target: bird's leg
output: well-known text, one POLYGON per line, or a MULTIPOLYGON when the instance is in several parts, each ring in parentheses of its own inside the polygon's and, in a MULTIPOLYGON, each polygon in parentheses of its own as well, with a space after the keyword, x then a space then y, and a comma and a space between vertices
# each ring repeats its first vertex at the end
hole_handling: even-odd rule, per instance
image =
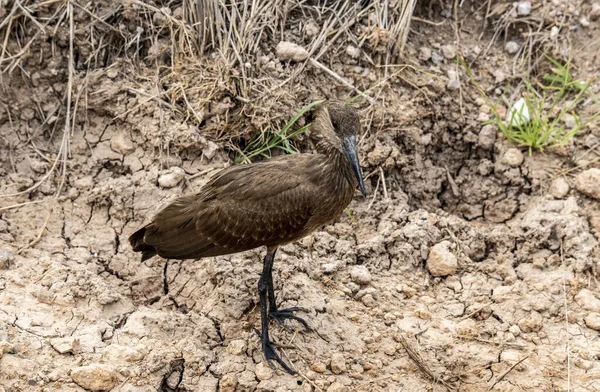
POLYGON ((296 374, 281 358, 275 350, 275 346, 269 337, 268 325, 269 321, 269 313, 267 307, 267 299, 268 293, 273 290, 269 288, 268 281, 272 282, 271 273, 275 251, 269 249, 263 261, 263 271, 259 280, 258 285, 261 314, 261 337, 263 354, 267 363, 274 369, 276 368, 272 362, 273 359, 277 362, 290 374, 296 374))
MULTIPOLYGON (((296 311, 303 311, 304 309, 300 307, 293 307, 279 310, 276 304, 276 300, 274 292, 274 287, 272 275, 272 271, 273 259, 270 264, 267 269, 266 263, 263 272, 263 276, 265 277, 268 291, 269 311, 269 317, 277 322, 284 327, 284 319, 292 319, 297 321, 303 325, 306 330, 312 330, 305 320, 293 314, 296 311)), ((277 247, 273 250, 268 250, 268 253, 272 253, 272 259, 274 257, 277 247)))

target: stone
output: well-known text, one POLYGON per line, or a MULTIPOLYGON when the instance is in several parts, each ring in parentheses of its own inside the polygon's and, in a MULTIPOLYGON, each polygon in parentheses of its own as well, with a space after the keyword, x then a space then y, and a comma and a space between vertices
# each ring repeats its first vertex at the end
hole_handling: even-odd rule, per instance
POLYGON ((236 375, 232 373, 231 373, 224 375, 221 379, 219 385, 219 392, 234 392, 238 383, 238 381, 236 375))
POLYGON ((329 392, 344 392, 348 390, 344 385, 336 381, 329 386, 326 391, 329 392))
POLYGON ((519 2, 517 6, 517 14, 521 16, 526 16, 530 14, 531 10, 531 2, 529 1, 521 1, 523 2, 519 2))
POLYGON ((559 177, 559 178, 554 179, 550 187, 549 192, 552 196, 558 199, 561 199, 565 197, 568 193, 570 189, 569 185, 567 182, 563 177, 559 177))
POLYGON ((71 372, 71 377, 75 383, 85 389, 92 390, 109 390, 114 387, 116 380, 116 373, 112 368, 106 365, 96 364, 89 364, 91 365, 74 368, 71 372))
POLYGON ((432 56, 432 52, 430 48, 426 47, 421 47, 419 50, 419 59, 421 59, 423 61, 428 61, 431 57, 432 56))
POLYGON ((331 361, 330 368, 331 366, 331 371, 335 374, 340 374, 346 371, 347 370, 344 356, 340 353, 334 353, 332 356, 331 361))
POLYGON ((112 344, 106 347, 103 352, 104 357, 111 362, 125 362, 132 363, 140 361, 144 358, 145 355, 137 349, 132 347, 121 345, 116 344, 112 344))
POLYGON ((264 363, 264 361, 260 361, 256 366, 255 369, 255 374, 257 378, 261 381, 268 380, 272 378, 273 376, 273 371, 269 366, 264 363))
POLYGON ((519 320, 518 325, 522 332, 528 333, 529 332, 537 332, 542 328, 543 324, 543 319, 542 315, 538 312, 533 309, 530 314, 519 320))
POLYGON ((346 54, 350 57, 356 59, 358 59, 359 58, 361 53, 360 49, 354 46, 350 45, 346 48, 346 54))
POLYGON ((496 130, 493 124, 487 124, 481 128, 480 132, 478 136, 477 145, 482 148, 486 150, 491 150, 493 147, 496 140, 496 130))
POLYGON ((597 2, 592 4, 591 10, 589 15, 589 19, 593 21, 600 19, 600 3, 597 2))
POLYGON ((600 169, 596 168, 592 168, 584 171, 578 174, 576 178, 575 186, 578 191, 586 195, 595 199, 600 200, 600 169))
POLYGON ((584 321, 587 327, 593 329, 597 331, 600 331, 600 314, 596 313, 589 313, 584 319, 584 321))
POLYGON ((110 141, 110 146, 112 150, 123 155, 128 155, 134 152, 135 148, 132 142, 129 137, 121 133, 120 133, 113 136, 110 141))
POLYGON ((519 45, 517 42, 513 41, 508 41, 505 46, 505 50, 510 54, 516 54, 519 49, 519 45))
POLYGON ((502 70, 498 69, 497 69, 493 71, 492 75, 493 75, 495 79, 495 83, 502 83, 506 80, 506 76, 504 72, 502 70))
POLYGON ((519 326, 515 324, 516 325, 511 325, 509 328, 509 332, 511 333, 515 336, 519 336, 521 334, 521 330, 519 326))
POLYGON ((363 265, 358 265, 353 267, 350 271, 351 278, 354 283, 361 285, 366 285, 372 282, 372 277, 367 267, 363 265))
POLYGON ((281 60, 289 60, 297 62, 305 60, 309 54, 307 50, 299 45, 291 42, 285 41, 280 41, 276 47, 276 53, 277 57, 281 60))
POLYGON ((458 76, 458 74, 453 70, 449 70, 448 72, 448 76, 449 80, 446 86, 448 90, 456 90, 460 88, 460 82, 458 76))
POLYGON ((161 173, 158 178, 158 183, 160 187, 165 188, 172 188, 176 186, 183 180, 185 176, 185 172, 182 168, 178 167, 173 167, 161 173))
POLYGON ((210 160, 216 155, 216 153, 219 149, 219 145, 211 141, 207 141, 207 145, 202 149, 202 152, 203 156, 210 160))
POLYGON ((427 258, 426 267, 433 276, 447 276, 456 273, 458 265, 457 260, 453 253, 449 250, 451 243, 448 241, 443 241, 430 248, 428 257, 427 258))
POLYGON ((440 50, 441 50, 443 56, 448 59, 452 59, 456 57, 456 50, 454 46, 449 44, 447 45, 445 45, 441 46, 440 50))
POLYGON ((227 347, 227 351, 231 354, 236 355, 241 355, 245 353, 247 348, 247 344, 245 340, 237 339, 239 340, 233 340, 229 343, 227 347))
POLYGON ((75 354, 79 353, 81 347, 80 342, 78 338, 70 337, 64 338, 56 338, 50 339, 50 344, 55 350, 61 354, 72 353, 70 354, 75 354))
POLYGON ((502 158, 502 162, 512 167, 518 167, 523 163, 524 157, 522 153, 519 149, 515 148, 510 148, 505 152, 503 157, 502 158))
POLYGON ((311 365, 311 370, 318 373, 325 373, 326 369, 326 365, 324 363, 320 362, 316 362, 311 365))

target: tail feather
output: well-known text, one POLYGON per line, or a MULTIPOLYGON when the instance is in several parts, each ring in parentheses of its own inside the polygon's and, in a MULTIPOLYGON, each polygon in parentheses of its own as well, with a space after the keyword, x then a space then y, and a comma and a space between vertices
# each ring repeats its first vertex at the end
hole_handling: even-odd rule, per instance
POLYGON ((148 259, 156 255, 157 252, 154 246, 147 244, 144 240, 144 235, 145 237, 147 227, 143 227, 134 233, 129 237, 129 241, 132 247, 135 252, 142 252, 142 257, 141 261, 143 262, 148 259))

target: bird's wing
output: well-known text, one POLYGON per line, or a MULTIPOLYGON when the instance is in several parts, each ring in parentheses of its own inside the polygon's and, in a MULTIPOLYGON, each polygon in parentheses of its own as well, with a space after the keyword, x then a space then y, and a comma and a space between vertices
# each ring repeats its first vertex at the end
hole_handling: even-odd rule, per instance
POLYGON ((314 209, 314 194, 305 183, 302 176, 296 174, 298 166, 293 160, 279 160, 255 165, 236 166, 222 172, 212 179, 196 194, 179 198, 159 213, 151 224, 145 227, 143 242, 155 248, 158 254, 167 258, 187 259, 228 254, 251 249, 264 245, 275 245, 293 240, 304 231, 314 209))

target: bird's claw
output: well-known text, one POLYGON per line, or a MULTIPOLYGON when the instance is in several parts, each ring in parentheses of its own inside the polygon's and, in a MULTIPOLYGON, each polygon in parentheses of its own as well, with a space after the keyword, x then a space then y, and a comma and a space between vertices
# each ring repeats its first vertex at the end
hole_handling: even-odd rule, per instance
POLYGON ((284 362, 276 351, 274 343, 269 340, 263 339, 262 344, 263 354, 265 359, 267 363, 272 369, 277 370, 276 366, 274 365, 272 361, 276 361, 285 371, 292 375, 298 374, 293 370, 284 362))
POLYGON ((285 319, 290 319, 295 320, 302 324, 304 328, 308 331, 312 331, 312 329, 304 319, 293 314, 293 312, 298 311, 306 311, 306 309, 299 307, 293 307, 289 308, 270 311, 269 314, 269 318, 278 322, 281 326, 285 327, 284 322, 285 319))

